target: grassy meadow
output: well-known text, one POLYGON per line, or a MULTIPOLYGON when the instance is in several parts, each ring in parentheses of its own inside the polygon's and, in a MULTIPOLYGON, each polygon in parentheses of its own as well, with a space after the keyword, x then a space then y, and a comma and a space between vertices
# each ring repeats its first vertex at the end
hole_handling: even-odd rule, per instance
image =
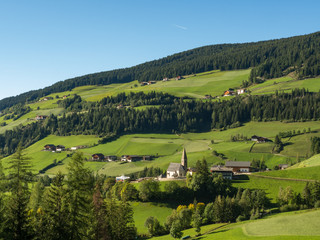
MULTIPOLYGON (((248 240, 246 239, 255 240, 265 239, 268 240, 320 240, 320 231, 318 226, 320 215, 320 210, 308 210, 306 211, 302 211, 283 213, 267 217, 266 218, 252 221, 248 221, 226 225, 220 224, 214 224, 201 227, 202 236, 195 237, 196 234, 193 228, 183 231, 183 236, 189 236, 194 237, 191 239, 212 240, 248 240)), ((169 235, 158 237, 151 238, 157 240, 174 239, 169 235)))

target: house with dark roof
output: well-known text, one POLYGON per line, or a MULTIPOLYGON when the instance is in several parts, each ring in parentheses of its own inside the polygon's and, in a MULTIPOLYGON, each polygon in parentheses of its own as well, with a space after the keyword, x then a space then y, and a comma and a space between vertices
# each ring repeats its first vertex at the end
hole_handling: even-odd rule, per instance
POLYGON ((56 146, 52 144, 49 144, 45 145, 43 150, 46 151, 55 151, 56 150, 56 146))
POLYGON ((251 162, 249 161, 227 161, 225 165, 226 168, 228 168, 232 169, 232 172, 235 173, 243 173, 250 172, 251 170, 251 162))
POLYGON ((104 155, 100 153, 95 153, 97 154, 93 154, 92 157, 92 161, 104 161, 105 157, 104 155))
POLYGON ((230 168, 225 167, 218 165, 219 166, 215 166, 211 167, 210 171, 214 174, 221 174, 224 179, 227 179, 232 180, 233 174, 233 170, 230 168))
POLYGON ((283 170, 289 167, 289 165, 287 164, 279 164, 278 166, 280 170, 283 170))
POLYGON ((254 141, 258 143, 263 143, 271 141, 267 138, 263 137, 262 137, 255 135, 254 134, 251 138, 251 141, 254 141))
POLYGON ((56 147, 56 151, 61 152, 61 151, 65 151, 65 146, 63 145, 57 145, 56 147))

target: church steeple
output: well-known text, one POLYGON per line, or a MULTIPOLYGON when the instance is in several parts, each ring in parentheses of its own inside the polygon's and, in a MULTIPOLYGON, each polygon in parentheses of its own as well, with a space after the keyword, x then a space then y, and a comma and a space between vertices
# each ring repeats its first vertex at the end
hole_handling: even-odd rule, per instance
POLYGON ((182 153, 181 164, 183 166, 186 172, 187 170, 187 156, 185 148, 184 148, 182 153))

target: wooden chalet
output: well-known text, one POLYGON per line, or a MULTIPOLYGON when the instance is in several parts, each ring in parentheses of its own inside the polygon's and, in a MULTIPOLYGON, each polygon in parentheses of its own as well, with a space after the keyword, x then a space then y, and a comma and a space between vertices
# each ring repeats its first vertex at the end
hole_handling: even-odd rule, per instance
POLYGON ((251 141, 254 141, 258 143, 263 143, 271 141, 267 138, 263 137, 262 137, 255 135, 254 134, 251 138, 251 141))
POLYGON ((107 156, 105 156, 105 159, 107 159, 107 161, 111 162, 112 161, 116 161, 117 160, 117 156, 111 155, 107 156))
POLYGON ((57 145, 56 147, 56 151, 62 152, 60 151, 65 151, 65 146, 61 145, 57 145))
POLYGON ((37 115, 35 118, 35 120, 44 120, 49 116, 43 115, 37 115))
POLYGON ((249 161, 227 161, 225 165, 226 168, 232 169, 232 172, 235 173, 247 173, 251 171, 251 162, 249 161))
POLYGON ((236 93, 232 90, 228 90, 224 92, 223 96, 232 96, 236 93))
POLYGON ((232 180, 233 176, 233 170, 230 168, 225 167, 218 165, 219 166, 215 166, 211 167, 210 171, 214 174, 221 174, 224 179, 227 179, 232 180))
POLYGON ((55 151, 56 150, 56 146, 52 144, 49 144, 45 145, 43 150, 46 151, 55 151))
POLYGON ((246 89, 244 88, 240 89, 237 89, 237 94, 240 95, 245 93, 246 91, 246 89))
POLYGON ((95 153, 97 154, 93 154, 92 157, 92 161, 104 161, 105 160, 105 156, 104 155, 100 153, 95 153))
POLYGON ((156 84, 156 81, 148 81, 148 85, 155 84, 156 84))
POLYGON ((121 175, 123 176, 116 177, 116 182, 123 182, 130 179, 130 178, 131 177, 127 176, 121 175))
POLYGON ((280 164, 279 165, 278 164, 279 170, 283 170, 289 167, 289 165, 287 164, 280 164))

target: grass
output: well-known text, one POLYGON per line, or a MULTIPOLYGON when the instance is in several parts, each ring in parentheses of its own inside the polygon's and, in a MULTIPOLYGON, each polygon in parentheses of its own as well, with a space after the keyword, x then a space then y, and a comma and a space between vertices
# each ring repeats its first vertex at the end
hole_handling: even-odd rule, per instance
POLYGON ((295 168, 308 167, 319 166, 320 164, 320 154, 317 154, 306 160, 296 164, 289 168, 291 169, 295 168))
POLYGON ((138 233, 148 233, 147 229, 144 225, 145 222, 148 217, 152 216, 157 218, 161 224, 164 224, 166 217, 170 215, 173 209, 163 204, 158 204, 146 202, 132 202, 131 204, 134 213, 133 216, 138 233))
POLYGON ((268 199, 269 197, 272 203, 276 203, 276 197, 278 196, 279 188, 281 187, 284 189, 289 186, 295 191, 301 193, 306 184, 306 182, 300 181, 295 181, 283 180, 264 178, 260 178, 256 176, 252 175, 250 175, 248 180, 234 180, 232 184, 235 187, 247 188, 252 189, 262 189, 266 191, 268 199))
POLYGON ((185 79, 178 81, 172 80, 165 82, 160 81, 155 84, 141 87, 137 80, 123 84, 113 84, 105 86, 85 86, 76 88, 72 90, 71 94, 77 94, 87 101, 98 101, 105 97, 116 95, 121 92, 135 92, 142 91, 146 92, 155 91, 160 91, 179 96, 187 96, 195 98, 202 98, 204 95, 209 94, 216 96, 222 95, 225 90, 232 87, 240 87, 242 81, 247 79, 251 69, 246 70, 226 71, 221 72, 219 71, 213 71, 186 77, 185 79))
POLYGON ((292 179, 302 179, 315 180, 319 180, 320 178, 320 166, 312 166, 314 167, 297 168, 273 171, 267 172, 257 173, 257 175, 267 176, 274 177, 278 177, 292 179))
MULTIPOLYGON (((308 211, 303 211, 284 213, 279 214, 267 217, 267 218, 251 221, 247 221, 240 223, 234 223, 224 226, 221 224, 215 224, 203 226, 201 228, 201 233, 207 233, 199 237, 194 237, 196 235, 194 229, 190 229, 183 231, 183 236, 190 235, 193 239, 212 240, 255 240, 315 240, 320 240, 320 230, 318 226, 320 215, 320 210, 306 210, 308 211)), ((169 235, 164 235, 166 236, 156 237, 151 239, 157 240, 174 239, 169 235)))
POLYGON ((270 94, 275 93, 276 90, 281 91, 290 92, 292 88, 293 89, 298 88, 303 88, 307 89, 312 92, 318 92, 320 88, 320 78, 313 78, 301 80, 295 80, 290 77, 286 76, 281 78, 268 80, 263 83, 250 87, 248 88, 251 90, 252 94, 270 94))
MULTIPOLYGON (((75 136, 57 136, 51 135, 37 142, 26 149, 24 153, 27 157, 31 158, 32 165, 32 169, 33 169, 35 173, 47 166, 53 163, 54 160, 60 161, 67 157, 67 152, 56 153, 44 151, 41 151, 46 144, 63 145, 67 148, 74 146, 81 145, 87 145, 89 146, 97 143, 99 139, 94 136, 85 135, 75 136)), ((1 160, 4 168, 8 166, 8 163, 11 157, 8 157, 1 160)))

